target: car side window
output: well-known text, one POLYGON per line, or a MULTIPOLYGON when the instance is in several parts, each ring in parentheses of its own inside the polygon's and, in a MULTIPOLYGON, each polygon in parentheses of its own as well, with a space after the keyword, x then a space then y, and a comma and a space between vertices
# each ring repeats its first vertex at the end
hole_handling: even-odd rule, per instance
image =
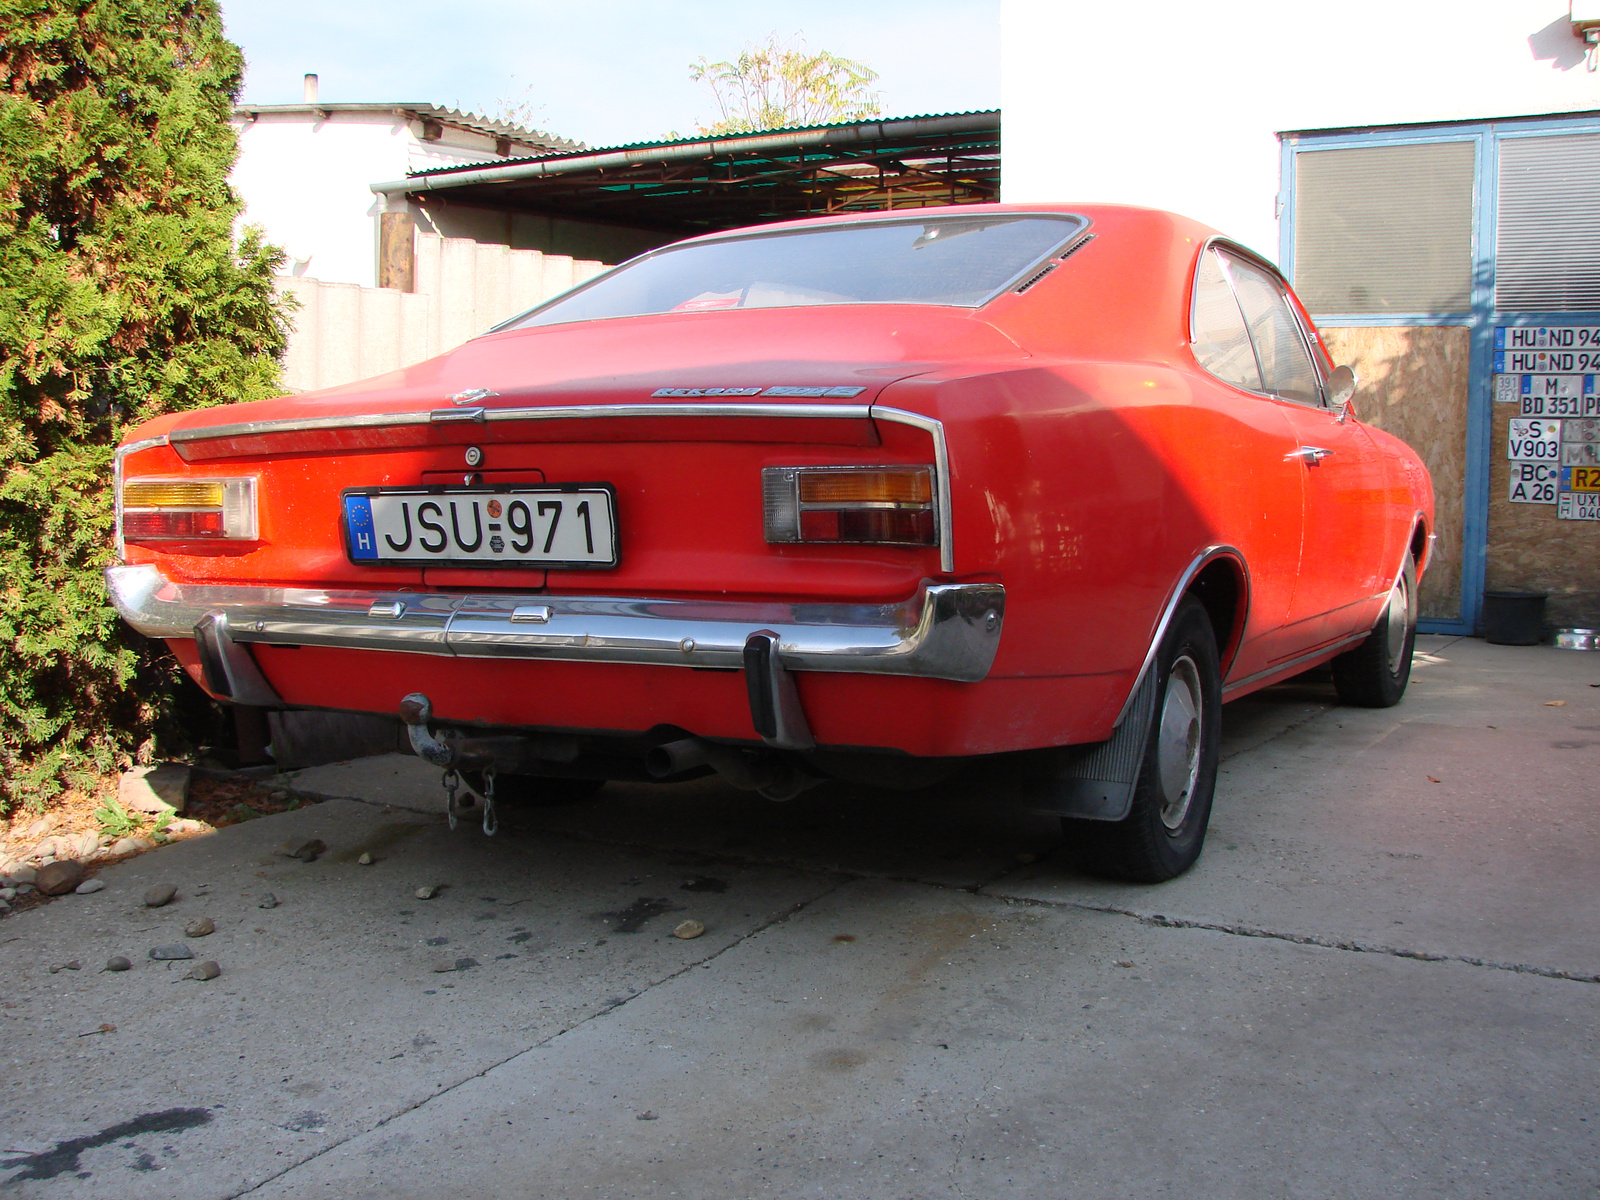
POLYGON ((1223 253, 1259 362, 1265 391, 1294 402, 1314 406, 1323 404, 1320 380, 1282 286, 1271 274, 1241 258, 1223 253))
POLYGON ((1215 250, 1208 248, 1202 255, 1196 275, 1192 318, 1194 355, 1201 366, 1224 381, 1252 391, 1264 391, 1258 365, 1242 313, 1215 250))

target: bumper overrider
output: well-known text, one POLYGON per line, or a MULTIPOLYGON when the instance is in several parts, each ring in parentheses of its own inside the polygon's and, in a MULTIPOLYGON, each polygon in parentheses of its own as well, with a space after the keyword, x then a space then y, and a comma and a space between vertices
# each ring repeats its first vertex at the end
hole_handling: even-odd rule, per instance
POLYGON ((155 565, 116 565, 106 568, 107 592, 122 618, 147 637, 196 639, 209 689, 236 702, 271 707, 283 704, 244 647, 250 644, 322 646, 470 658, 496 658, 746 669, 756 728, 770 744, 803 746, 808 739, 788 671, 890 674, 972 682, 988 676, 1004 623, 1005 590, 1001 584, 924 584, 906 601, 888 604, 629 598, 388 591, 194 584, 169 581, 155 565))

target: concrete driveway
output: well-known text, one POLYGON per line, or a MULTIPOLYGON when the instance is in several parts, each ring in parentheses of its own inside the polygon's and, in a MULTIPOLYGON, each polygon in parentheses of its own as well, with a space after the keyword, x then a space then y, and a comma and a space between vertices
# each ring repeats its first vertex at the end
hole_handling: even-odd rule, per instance
POLYGON ((1600 656, 1425 637, 1406 703, 1382 713, 1335 707, 1326 683, 1304 680, 1232 705, 1211 837, 1195 871, 1161 888, 1110 885, 1073 875, 1053 858, 1054 821, 953 790, 907 797, 837 786, 774 805, 704 782, 670 788, 611 785, 593 805, 521 815, 490 841, 472 826, 446 829, 436 775, 399 756, 301 772, 296 787, 340 798, 172 846, 102 872, 108 887, 0 921, 0 1197, 1105 1197, 1592 1197, 1599 1187, 1596 1029, 1600 1027, 1600 656), (218 928, 190 945, 224 972, 204 983, 146 955, 202 916, 218 928), (271 852, 292 838, 322 838, 329 851, 310 864, 271 852), (176 883, 176 903, 144 909, 146 887, 176 883), (693 941, 670 936, 685 917, 707 928, 693 941), (113 953, 135 960, 131 972, 97 972, 113 953))

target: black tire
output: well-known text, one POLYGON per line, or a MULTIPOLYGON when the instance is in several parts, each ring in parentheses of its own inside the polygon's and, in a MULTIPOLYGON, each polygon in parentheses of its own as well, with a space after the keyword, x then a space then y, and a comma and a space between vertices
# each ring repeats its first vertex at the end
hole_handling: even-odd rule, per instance
MULTIPOLYGON (((593 799, 607 781, 598 779, 521 775, 502 773, 495 775, 495 804, 529 808, 546 808, 561 807, 580 803, 593 799)), ((481 776, 473 775, 469 781, 481 792, 481 776)))
POLYGON ((1192 595, 1181 602, 1159 647, 1152 669, 1156 674, 1156 699, 1147 729, 1142 760, 1129 814, 1117 823, 1063 818, 1067 852, 1078 869, 1103 877, 1141 883, 1162 883, 1186 871, 1200 855, 1209 821, 1219 760, 1221 701, 1219 656, 1214 633, 1205 608, 1192 595))
POLYGON ((1415 562, 1410 554, 1380 619, 1367 638, 1356 647, 1334 658, 1331 663, 1335 687, 1341 702, 1348 705, 1375 708, 1391 707, 1399 703, 1408 685, 1415 639, 1417 618, 1415 562))

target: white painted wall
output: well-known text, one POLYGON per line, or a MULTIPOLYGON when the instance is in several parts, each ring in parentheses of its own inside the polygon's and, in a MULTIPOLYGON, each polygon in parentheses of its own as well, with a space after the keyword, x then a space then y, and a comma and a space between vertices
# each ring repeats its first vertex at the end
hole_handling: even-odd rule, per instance
POLYGON ((324 120, 307 113, 261 113, 253 119, 235 118, 241 149, 230 180, 246 206, 241 222, 262 225, 270 242, 285 247, 292 260, 285 266, 292 274, 369 287, 376 284, 377 242, 382 201, 370 189, 370 184, 404 177, 408 171, 497 160, 494 138, 447 126, 441 139, 427 142, 420 137, 420 124, 392 111, 352 112, 332 110, 324 120))
POLYGON ((1567 0, 1342 0, 1338 5, 1295 0, 1150 0, 1113 4, 1098 0, 1002 0, 1003 200, 1123 202, 1170 209, 1204 221, 1275 260, 1278 256, 1279 130, 1498 117, 1600 109, 1600 74, 1587 71, 1582 44, 1570 31, 1567 0))

